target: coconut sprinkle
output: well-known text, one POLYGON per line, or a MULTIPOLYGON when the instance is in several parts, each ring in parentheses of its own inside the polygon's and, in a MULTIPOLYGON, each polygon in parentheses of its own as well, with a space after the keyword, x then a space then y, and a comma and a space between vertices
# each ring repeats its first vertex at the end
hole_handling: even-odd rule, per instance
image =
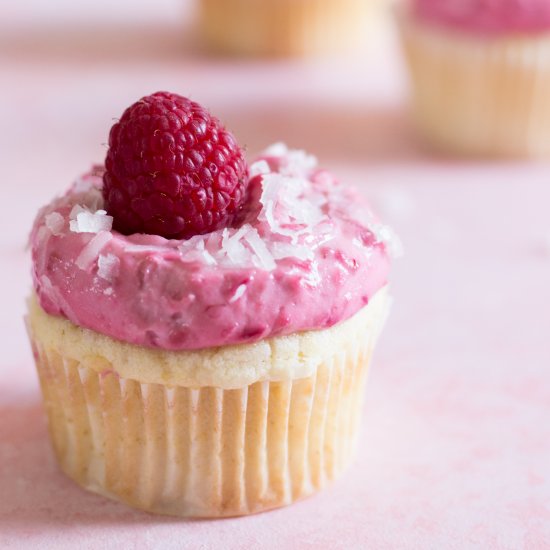
POLYGON ((62 234, 63 229, 64 225, 64 219, 62 215, 57 212, 53 212, 45 216, 45 225, 51 232, 54 236, 58 236, 58 235, 62 234))
POLYGON ((269 157, 273 157, 281 159, 280 173, 283 175, 294 176, 306 176, 310 174, 313 169, 317 166, 318 162, 316 157, 307 153, 306 151, 290 149, 283 142, 278 142, 265 149, 263 155, 269 157))
POLYGON ((112 234, 107 231, 100 231, 91 239, 81 252, 75 262, 78 267, 83 270, 86 270, 94 263, 101 251, 112 238, 112 234))
POLYGON ((95 184, 91 178, 85 178, 77 181, 73 186, 71 190, 72 192, 72 196, 78 199, 77 205, 83 210, 87 210, 93 213, 104 208, 104 201, 101 188, 95 184))
POLYGON ((232 297, 229 299, 229 303, 233 303, 240 299, 244 294, 246 290, 246 286, 245 284, 241 284, 236 290, 232 297))
POLYGON ((317 166, 318 162, 316 157, 307 153, 302 150, 291 150, 288 154, 286 164, 282 166, 281 173, 291 175, 306 176, 317 166))
POLYGON ((259 175, 264 175, 270 173, 270 168, 268 163, 264 160, 260 160, 255 162, 251 165, 249 169, 250 177, 253 177, 259 175))
POLYGON ((227 263, 226 259, 231 264, 238 266, 244 266, 249 265, 252 260, 251 252, 245 246, 243 241, 251 231, 255 231, 250 224, 245 224, 232 235, 229 235, 229 231, 225 229, 222 234, 221 252, 221 256, 222 263, 227 263))
POLYGON ((204 237, 202 235, 198 235, 182 243, 178 248, 183 260, 191 262, 195 261, 202 262, 207 265, 213 266, 217 264, 215 258, 206 250, 204 237))
POLYGON ((200 241, 198 247, 198 251, 200 254, 202 258, 207 265, 216 265, 217 263, 214 257, 206 250, 204 241, 200 241))
POLYGON ((274 242, 271 248, 271 252, 275 260, 294 257, 303 260, 309 260, 313 259, 314 255, 313 251, 306 246, 300 245, 295 245, 290 243, 278 242, 274 242))
POLYGON ((146 245, 130 244, 123 249, 127 253, 146 253, 150 252, 154 253, 157 252, 159 253, 166 252, 166 248, 158 246, 150 245, 146 245))
POLYGON ((290 237, 295 245, 298 241, 299 237, 307 233, 313 233, 315 226, 326 218, 321 207, 323 201, 319 199, 313 203, 308 200, 313 193, 312 184, 304 178, 295 178, 285 177, 279 174, 270 174, 262 179, 262 194, 260 200, 263 207, 258 218, 267 222, 272 232, 283 236, 290 237))
MULTIPOLYGON (((343 187, 331 176, 321 177, 321 182, 309 180, 309 174, 316 165, 316 158, 302 151, 292 151, 280 142, 266 149, 264 156, 281 159, 280 173, 272 171, 268 162, 263 159, 251 164, 250 176, 262 175, 260 203, 261 207, 258 217, 259 228, 248 223, 237 229, 227 228, 204 235, 197 235, 179 245, 178 249, 184 261, 195 261, 207 265, 227 267, 247 267, 252 265, 260 269, 271 271, 276 268, 278 259, 293 258, 303 261, 314 260, 315 250, 335 237, 335 225, 329 214, 337 218, 352 219, 361 225, 372 230, 379 242, 384 243, 391 255, 398 256, 402 254, 402 244, 389 227, 376 223, 371 213, 357 200, 358 194, 343 187)), ((357 240, 356 246, 364 248, 362 243, 357 240)))
POLYGON ((98 271, 97 273, 99 277, 111 283, 118 274, 119 269, 120 265, 120 261, 118 257, 113 254, 109 254, 105 255, 100 254, 97 261, 98 265, 98 271))
POLYGON ((283 157, 287 155, 289 151, 287 145, 283 142, 276 142, 265 149, 263 153, 264 156, 273 157, 283 157))
POLYGON ((277 266, 272 255, 269 251, 266 245, 259 235, 256 229, 252 228, 244 237, 254 252, 256 256, 252 258, 253 263, 258 267, 268 270, 273 270, 277 266))
POLYGON ((70 216, 70 231, 77 233, 98 233, 102 231, 111 231, 113 223, 113 218, 107 215, 106 210, 99 210, 95 212, 90 211, 77 204, 72 210, 70 216))

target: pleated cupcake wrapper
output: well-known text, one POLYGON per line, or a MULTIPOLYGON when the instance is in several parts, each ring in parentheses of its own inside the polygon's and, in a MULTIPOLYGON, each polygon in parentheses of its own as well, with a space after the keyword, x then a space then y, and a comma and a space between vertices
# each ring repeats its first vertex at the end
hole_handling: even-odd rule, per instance
POLYGON ((336 52, 364 47, 368 37, 367 24, 373 17, 372 12, 380 8, 381 0, 202 0, 202 16, 201 21, 203 33, 210 46, 217 50, 240 54, 291 55, 305 55, 336 52))
POLYGON ((412 80, 414 113, 419 130, 427 139, 440 148, 461 154, 521 157, 549 156, 550 152, 550 40, 550 34, 516 37, 479 37, 415 22, 405 13, 398 13, 403 41, 412 80))
POLYGON ((121 378, 111 370, 99 372, 61 356, 55 349, 46 349, 36 339, 33 343, 55 453, 64 472, 79 484, 93 491, 149 511, 173 515, 215 517, 248 514, 288 504, 321 488, 338 475, 354 454, 363 391, 372 345, 376 336, 374 329, 372 335, 348 349, 338 350, 318 367, 314 376, 305 379, 277 382, 258 382, 241 389, 167 387, 121 378))

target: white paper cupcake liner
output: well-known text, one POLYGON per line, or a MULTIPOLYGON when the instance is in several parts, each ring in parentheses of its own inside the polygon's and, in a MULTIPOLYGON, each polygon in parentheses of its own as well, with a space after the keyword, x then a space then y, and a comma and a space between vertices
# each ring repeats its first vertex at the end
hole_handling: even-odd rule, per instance
POLYGON ((38 341, 30 330, 55 453, 63 472, 85 488, 148 511, 179 516, 210 517, 245 515, 285 505, 321 489, 348 465, 354 453, 366 374, 373 346, 383 319, 381 308, 376 308, 377 319, 368 319, 370 329, 364 338, 330 351, 311 377, 285 381, 260 381, 239 389, 171 387, 122 378, 107 365, 102 370, 63 356, 58 347, 38 341))
POLYGON ((499 37, 481 37, 416 21, 407 13, 401 11, 398 15, 404 48, 409 66, 413 93, 413 114, 420 133, 437 148, 460 154, 505 157, 544 157, 550 154, 550 33, 499 37))

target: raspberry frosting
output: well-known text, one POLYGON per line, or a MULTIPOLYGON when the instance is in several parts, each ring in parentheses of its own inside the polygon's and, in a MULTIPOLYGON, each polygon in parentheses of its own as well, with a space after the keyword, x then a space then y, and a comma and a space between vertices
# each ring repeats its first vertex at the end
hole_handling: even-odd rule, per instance
POLYGON ((49 314, 65 317, 76 324, 129 343, 171 350, 187 350, 257 341, 263 338, 329 327, 357 313, 387 281, 391 254, 398 252, 399 243, 389 228, 379 223, 356 189, 343 186, 327 172, 317 168, 315 159, 301 151, 290 151, 281 143, 268 149, 250 168, 250 208, 239 227, 222 229, 186 240, 169 240, 156 235, 138 234, 125 236, 112 229, 113 220, 103 209, 101 169, 95 169, 78 180, 70 189, 39 212, 31 234, 34 286, 42 308, 49 314))
POLYGON ((426 21, 457 28, 461 30, 485 34, 495 34, 513 32, 537 32, 550 30, 550 2, 546 0, 412 0, 413 11, 416 16, 426 21))

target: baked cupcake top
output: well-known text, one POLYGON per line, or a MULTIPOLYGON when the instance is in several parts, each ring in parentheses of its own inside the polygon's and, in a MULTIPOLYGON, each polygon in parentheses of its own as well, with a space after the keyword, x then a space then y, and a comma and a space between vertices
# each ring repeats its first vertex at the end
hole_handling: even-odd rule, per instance
POLYGON ((550 29, 550 2, 546 0, 412 0, 413 11, 419 17, 426 21, 448 26, 471 32, 493 34, 513 32, 524 33, 545 31, 550 29))
POLYGON ((186 234, 178 236, 126 231, 115 220, 120 204, 111 209, 109 193, 119 184, 109 181, 109 156, 106 170, 98 166, 78 180, 63 196, 57 198, 39 212, 31 234, 34 286, 42 308, 49 314, 65 317, 76 324, 128 343, 171 350, 187 350, 257 341, 263 338, 306 330, 327 328, 357 313, 388 280, 390 256, 399 246, 391 231, 377 220, 357 190, 341 185, 333 176, 317 167, 315 158, 277 143, 265 151, 245 172, 242 197, 234 213, 203 229, 177 221, 172 227, 186 234))

